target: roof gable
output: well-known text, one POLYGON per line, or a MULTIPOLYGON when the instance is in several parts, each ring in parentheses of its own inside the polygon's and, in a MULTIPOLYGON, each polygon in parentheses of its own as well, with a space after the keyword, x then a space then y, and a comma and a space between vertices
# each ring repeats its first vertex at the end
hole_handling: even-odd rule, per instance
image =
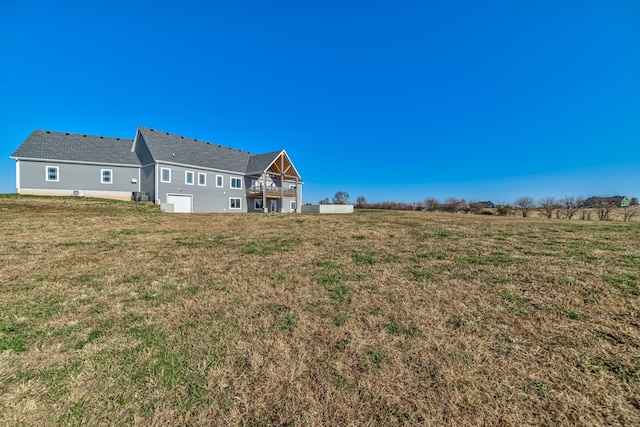
POLYGON ((34 130, 11 157, 44 160, 51 160, 85 162, 110 164, 141 165, 137 155, 132 150, 132 139, 116 138, 48 131, 34 130))

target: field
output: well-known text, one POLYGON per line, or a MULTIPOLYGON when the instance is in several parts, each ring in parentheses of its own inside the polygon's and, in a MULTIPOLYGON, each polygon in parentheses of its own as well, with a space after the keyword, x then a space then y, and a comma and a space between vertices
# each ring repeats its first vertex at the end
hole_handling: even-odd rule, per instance
POLYGON ((319 425, 640 425, 640 222, 525 219, 416 212, 362 211, 346 216, 254 214, 171 215, 158 212, 154 206, 101 200, 2 196, 0 202, 0 425, 236 425, 240 426, 319 425))

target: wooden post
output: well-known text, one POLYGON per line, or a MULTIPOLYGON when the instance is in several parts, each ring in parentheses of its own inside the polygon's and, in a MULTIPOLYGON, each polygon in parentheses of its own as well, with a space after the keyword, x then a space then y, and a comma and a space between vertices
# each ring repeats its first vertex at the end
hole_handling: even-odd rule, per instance
POLYGON ((266 170, 263 175, 264 179, 264 182, 262 190, 263 196, 262 194, 263 204, 263 213, 267 213, 268 212, 266 192, 267 183, 266 179, 267 173, 266 170))

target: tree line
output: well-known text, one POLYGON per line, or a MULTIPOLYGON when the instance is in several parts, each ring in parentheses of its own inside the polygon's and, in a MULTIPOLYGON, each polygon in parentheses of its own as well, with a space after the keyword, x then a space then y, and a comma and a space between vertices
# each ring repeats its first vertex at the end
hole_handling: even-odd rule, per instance
MULTIPOLYGON (((582 220, 591 220, 593 215, 598 220, 605 221, 611 219, 611 213, 617 208, 623 208, 623 221, 628 221, 640 212, 637 196, 630 199, 622 196, 608 197, 592 197, 588 198, 571 196, 559 198, 551 196, 544 197, 537 200, 528 196, 519 197, 511 204, 504 203, 496 205, 489 201, 483 202, 471 202, 464 199, 451 198, 441 201, 432 197, 427 197, 422 201, 410 203, 386 201, 382 202, 369 203, 364 196, 358 196, 354 205, 355 209, 376 209, 405 210, 493 215, 508 216, 521 216, 525 218, 530 216, 531 212, 537 211, 541 216, 548 218, 567 219, 578 218, 582 220)), ((350 204, 350 196, 348 192, 339 191, 334 194, 333 199, 326 198, 320 201, 320 204, 350 204)))

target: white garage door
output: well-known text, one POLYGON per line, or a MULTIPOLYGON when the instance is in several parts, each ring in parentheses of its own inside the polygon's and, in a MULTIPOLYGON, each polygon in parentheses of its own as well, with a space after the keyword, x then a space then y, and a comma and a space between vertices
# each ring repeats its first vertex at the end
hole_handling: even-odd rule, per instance
POLYGON ((189 213, 193 210, 191 209, 192 203, 192 196, 184 195, 171 195, 167 194, 167 203, 174 204, 174 213, 189 213))

